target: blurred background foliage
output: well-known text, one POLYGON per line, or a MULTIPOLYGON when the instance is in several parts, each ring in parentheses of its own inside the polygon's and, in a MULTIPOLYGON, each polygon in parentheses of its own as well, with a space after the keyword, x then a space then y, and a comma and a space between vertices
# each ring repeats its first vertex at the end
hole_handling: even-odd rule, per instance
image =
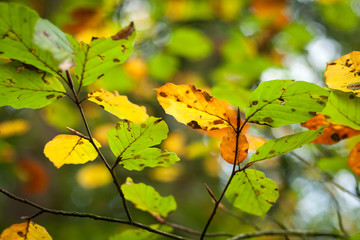
MULTIPOLYGON (((171 131, 168 139, 160 146, 178 154, 182 161, 169 168, 147 169, 141 172, 119 170, 119 177, 123 183, 128 175, 136 182, 143 182, 153 186, 162 195, 174 195, 179 208, 169 216, 168 220, 199 230, 203 228, 214 204, 203 185, 205 181, 217 197, 230 173, 231 165, 222 160, 219 154, 219 138, 195 132, 176 122, 172 117, 165 114, 156 100, 156 88, 167 82, 179 84, 191 84, 209 91, 215 96, 243 109, 247 106, 250 93, 262 81, 277 79, 292 79, 312 82, 324 86, 323 74, 327 63, 351 51, 357 50, 360 43, 360 0, 134 0, 18 0, 22 3, 36 10, 43 18, 47 18, 64 31, 75 36, 77 40, 89 42, 93 36, 111 36, 131 21, 135 22, 137 33, 136 49, 126 63, 113 69, 99 81, 88 87, 88 91, 101 88, 127 95, 132 102, 146 106, 149 115, 164 117, 171 131)), ((18 110, 7 107, 0 108, 0 179, 1 187, 50 208, 81 211, 123 218, 125 214, 115 188, 98 160, 84 165, 67 165, 57 170, 43 154, 43 146, 58 133, 69 133, 65 125, 85 133, 79 114, 68 99, 63 99, 38 111, 26 109, 18 110)), ((329 189, 339 202, 345 229, 353 234, 360 231, 360 204, 357 178, 348 168, 346 162, 349 151, 360 139, 356 137, 331 146, 319 145, 309 145, 294 151, 311 165, 307 165, 291 154, 257 164, 256 168, 263 171, 280 186, 280 197, 265 219, 245 214, 231 207, 225 199, 224 204, 230 211, 220 209, 211 226, 211 232, 216 231, 235 233, 255 231, 257 225, 263 229, 279 229, 285 226, 289 228, 331 231, 339 230, 334 201, 328 193, 329 189), (338 183, 359 198, 335 189, 328 180, 338 183), (325 178, 321 170, 329 172, 325 178)), ((35 220, 45 227, 54 239, 106 239, 110 235, 125 230, 127 226, 85 219, 69 218, 44 214, 35 220)), ((115 160, 107 147, 106 132, 116 124, 116 119, 93 103, 85 103, 84 107, 96 139, 103 145, 102 149, 110 161, 115 160)), ((0 195, 0 231, 20 220, 21 216, 34 214, 34 210, 0 195)), ((266 139, 283 136, 303 129, 298 125, 273 129, 266 127, 251 126, 247 131, 252 149, 257 149, 266 139)), ((157 223, 153 217, 136 209, 130 204, 136 219, 148 224, 157 223)), ((284 239, 277 237, 265 237, 264 239, 284 239)))

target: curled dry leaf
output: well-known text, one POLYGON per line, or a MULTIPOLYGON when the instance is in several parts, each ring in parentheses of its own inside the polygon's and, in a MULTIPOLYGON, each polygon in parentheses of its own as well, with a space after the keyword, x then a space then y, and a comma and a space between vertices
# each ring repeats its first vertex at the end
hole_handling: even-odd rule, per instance
MULTIPOLYGON (((54 164, 58 168, 65 164, 82 164, 95 159, 98 154, 91 143, 88 140, 75 135, 60 134, 50 141, 46 145, 44 149, 44 153, 54 164)), ((94 141, 97 147, 101 147, 100 143, 98 143, 94 138, 94 141)))
POLYGON ((205 91, 198 89, 196 89, 194 85, 176 85, 168 82, 167 84, 157 89, 157 99, 167 114, 174 116, 176 120, 194 129, 201 129, 207 131, 226 128, 229 127, 231 120, 236 113, 228 104, 213 97, 205 91))
POLYGON ((356 175, 360 176, 360 141, 352 150, 348 158, 348 164, 351 169, 356 175))
POLYGON ((12 225, 3 231, 0 236, 0 240, 52 240, 51 236, 49 234, 44 227, 41 226, 30 221, 31 222, 27 222, 15 224, 12 225))
POLYGON ((360 134, 360 130, 355 130, 349 127, 342 125, 337 124, 332 122, 328 122, 323 114, 317 114, 316 116, 306 122, 301 124, 302 126, 307 128, 310 130, 315 130, 323 126, 325 126, 323 134, 318 137, 313 141, 312 140, 313 143, 326 144, 330 145, 335 144, 344 139, 352 137, 360 134))
POLYGON ((236 153, 236 141, 237 135, 235 131, 231 128, 229 128, 229 129, 223 138, 221 143, 220 146, 221 151, 221 155, 226 162, 233 164, 235 159, 235 154, 236 156, 236 164, 240 163, 246 158, 248 154, 249 144, 245 135, 241 133, 239 135, 237 151, 237 156, 236 153))
POLYGON ((107 111, 121 119, 126 119, 135 123, 141 123, 145 121, 149 117, 146 112, 146 108, 143 106, 139 106, 130 102, 127 97, 128 96, 119 95, 117 91, 114 92, 114 94, 108 91, 103 89, 99 89, 88 94, 88 100, 93 102, 101 106, 107 111))
POLYGON ((324 76, 327 84, 329 88, 336 89, 346 92, 353 92, 358 96, 360 92, 360 51, 354 51, 350 53, 343 56, 331 63, 327 63, 327 67, 324 76))

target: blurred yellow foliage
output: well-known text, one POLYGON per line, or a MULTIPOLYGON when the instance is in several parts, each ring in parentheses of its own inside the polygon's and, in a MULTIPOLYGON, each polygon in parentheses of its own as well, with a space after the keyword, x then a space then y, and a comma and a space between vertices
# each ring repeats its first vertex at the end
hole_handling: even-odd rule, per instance
POLYGON ((107 146, 108 144, 107 136, 107 132, 111 129, 115 127, 115 124, 111 123, 107 123, 109 124, 105 124, 97 126, 94 130, 93 134, 96 139, 104 146, 107 146))
POLYGON ((151 169, 149 173, 151 178, 158 181, 166 182, 170 182, 175 180, 183 174, 184 170, 184 169, 181 164, 177 164, 170 167, 165 167, 167 168, 160 167, 151 169))
POLYGON ((28 122, 24 120, 20 119, 13 119, 15 120, 7 121, 0 123, 0 138, 4 138, 13 136, 18 135, 24 134, 25 133, 29 130, 30 126, 28 122))
POLYGON ((167 139, 163 141, 162 146, 165 149, 171 152, 175 152, 178 156, 182 156, 186 155, 187 149, 185 143, 186 145, 186 137, 184 133, 180 131, 173 131, 175 132, 170 132, 167 139))
POLYGON ((139 57, 131 57, 133 58, 129 58, 124 64, 124 66, 125 72, 135 80, 138 82, 142 81, 142 80, 148 76, 148 70, 147 65, 143 59, 139 57))
POLYGON ((91 189, 104 186, 110 183, 112 180, 110 173, 109 173, 107 168, 102 164, 91 164, 83 167, 78 171, 76 177, 77 181, 82 187, 87 189, 91 189))

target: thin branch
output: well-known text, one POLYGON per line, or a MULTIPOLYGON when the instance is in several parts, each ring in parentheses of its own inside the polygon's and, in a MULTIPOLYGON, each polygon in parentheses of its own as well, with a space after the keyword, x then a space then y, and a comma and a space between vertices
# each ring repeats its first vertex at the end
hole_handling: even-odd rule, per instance
POLYGON ((256 232, 246 233, 239 234, 227 240, 231 240, 246 239, 253 238, 261 236, 279 236, 283 235, 294 236, 317 237, 326 237, 337 238, 346 239, 343 235, 335 233, 321 232, 306 231, 300 230, 271 230, 267 231, 260 231, 256 232))
POLYGON ((0 188, 0 192, 12 199, 25 204, 34 207, 40 211, 31 217, 26 218, 29 220, 44 213, 47 213, 55 215, 75 217, 82 218, 87 218, 109 222, 119 223, 133 226, 138 227, 145 230, 168 237, 172 239, 179 239, 181 240, 186 238, 179 236, 156 229, 152 228, 148 226, 137 222, 115 218, 97 215, 89 213, 83 213, 72 211, 73 212, 68 211, 58 210, 47 208, 32 202, 28 200, 15 195, 9 192, 2 188, 0 188))
POLYGON ((80 113, 87 132, 89 137, 89 139, 88 139, 93 146, 94 148, 97 152, 100 158, 103 162, 107 168, 111 175, 114 183, 119 194, 121 198, 124 209, 129 220, 131 222, 133 221, 123 192, 117 179, 115 173, 106 160, 102 153, 97 146, 93 138, 88 124, 82 107, 79 100, 78 95, 74 87, 70 72, 66 70, 66 74, 69 82, 69 86, 70 86, 76 101, 75 103, 80 113))
MULTIPOLYGON (((215 204, 212 212, 203 230, 201 235, 200 240, 203 240, 206 234, 206 232, 211 222, 215 215, 221 201, 225 194, 225 193, 229 186, 232 180, 236 173, 237 160, 238 154, 238 147, 240 134, 245 125, 247 121, 246 121, 241 125, 240 120, 241 122, 240 114, 240 110, 238 107, 237 114, 237 119, 236 136, 236 140, 235 153, 233 167, 232 172, 220 196, 215 202, 215 204)), ((245 168, 241 169, 244 170, 245 168)))

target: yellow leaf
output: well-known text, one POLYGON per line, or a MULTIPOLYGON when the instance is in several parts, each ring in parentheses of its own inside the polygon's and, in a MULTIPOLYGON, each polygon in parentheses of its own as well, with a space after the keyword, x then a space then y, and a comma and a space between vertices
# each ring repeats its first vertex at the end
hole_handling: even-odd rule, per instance
MULTIPOLYGON (((59 134, 54 139, 47 143, 44 149, 44 153, 54 164, 58 169, 64 164, 82 164, 93 160, 97 157, 98 153, 97 152, 92 145, 88 140, 75 135, 59 134)), ((101 147, 100 143, 98 143, 94 138, 94 141, 97 147, 101 147)))
POLYGON ((81 168, 77 173, 76 178, 78 182, 82 187, 87 189, 91 189, 104 186, 108 184, 112 181, 112 178, 106 167, 102 164, 90 164, 92 165, 87 165, 81 168))
POLYGON ((235 131, 231 128, 230 127, 228 131, 225 135, 220 145, 221 153, 221 155, 226 162, 233 164, 234 162, 235 156, 236 154, 236 164, 240 163, 246 158, 248 154, 249 144, 245 135, 241 133, 240 132, 237 146, 238 144, 237 150, 236 147, 236 141, 237 135, 235 131), (236 153, 236 149, 237 151, 237 156, 236 153))
POLYGON ((49 234, 44 227, 41 226, 32 222, 23 222, 25 223, 20 223, 11 225, 11 226, 4 230, 0 236, 0 240, 52 240, 51 236, 49 234))
POLYGON ((198 89, 196 89, 194 85, 177 85, 170 83, 168 83, 157 90, 157 99, 167 114, 174 116, 176 120, 187 125, 195 129, 201 129, 206 131, 225 128, 229 126, 230 120, 236 112, 230 108, 229 105, 211 96, 205 91, 198 89))
POLYGON ((360 51, 354 51, 341 57, 333 62, 327 64, 327 67, 324 76, 327 84, 329 88, 340 90, 346 92, 354 92, 357 96, 360 92, 360 51))
POLYGON ((23 134, 28 131, 30 127, 28 122, 24 120, 20 119, 14 119, 16 120, 7 121, 0 123, 0 138, 3 138, 10 137, 15 135, 19 135, 23 134))
POLYGON ((99 89, 88 94, 88 100, 93 102, 103 107, 107 111, 121 119, 126 119, 135 123, 141 123, 145 121, 149 117, 146 112, 146 108, 143 106, 139 106, 130 102, 127 97, 128 96, 119 95, 116 90, 114 94, 108 91, 103 89, 99 89))

